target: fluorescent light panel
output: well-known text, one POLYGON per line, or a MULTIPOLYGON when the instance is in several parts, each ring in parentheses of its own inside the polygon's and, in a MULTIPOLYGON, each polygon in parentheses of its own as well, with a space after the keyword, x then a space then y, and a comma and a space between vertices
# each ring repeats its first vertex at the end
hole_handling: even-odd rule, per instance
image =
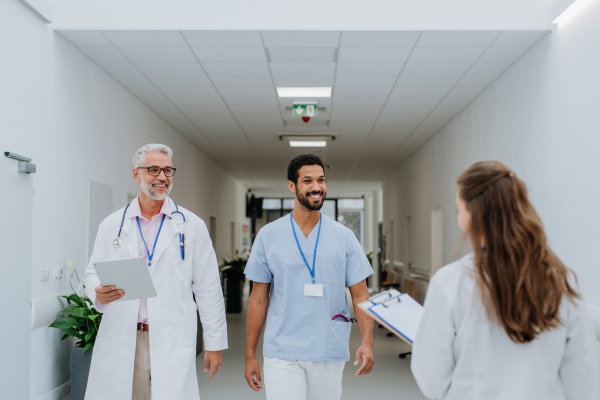
POLYGON ((277 92, 279 97, 310 97, 314 98, 321 97, 331 97, 332 89, 331 87, 277 87, 277 92))
POLYGON ((327 142, 325 141, 289 141, 290 147, 326 147, 327 142))

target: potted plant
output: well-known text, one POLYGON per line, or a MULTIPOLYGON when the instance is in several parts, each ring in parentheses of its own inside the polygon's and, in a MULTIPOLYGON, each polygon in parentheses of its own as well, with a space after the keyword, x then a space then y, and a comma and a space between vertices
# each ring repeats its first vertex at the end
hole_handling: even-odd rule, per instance
POLYGON ((76 270, 70 260, 67 258, 66 263, 69 268, 75 272, 79 285, 79 291, 75 291, 69 277, 69 283, 74 293, 68 296, 59 296, 66 299, 69 306, 65 308, 60 312, 66 315, 55 320, 49 327, 60 329, 64 334, 60 341, 73 337, 77 339, 75 346, 71 351, 71 400, 84 400, 92 354, 92 350, 96 339, 102 316, 94 307, 91 300, 85 294, 85 285, 81 284, 76 270))
POLYGON ((243 287, 245 280, 244 270, 248 261, 248 257, 246 254, 246 249, 244 249, 241 254, 238 255, 234 258, 224 259, 221 269, 225 283, 226 309, 227 313, 239 313, 242 311, 243 287))

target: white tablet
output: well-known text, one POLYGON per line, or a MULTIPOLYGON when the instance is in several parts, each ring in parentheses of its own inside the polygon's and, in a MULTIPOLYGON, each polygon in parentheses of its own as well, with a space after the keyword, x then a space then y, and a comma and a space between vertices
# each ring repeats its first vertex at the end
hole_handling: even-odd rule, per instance
POLYGON ((134 258, 116 260, 95 262, 93 265, 101 282, 102 286, 113 286, 124 291, 125 295, 120 299, 115 301, 122 301, 155 297, 157 296, 148 268, 142 257, 134 258))

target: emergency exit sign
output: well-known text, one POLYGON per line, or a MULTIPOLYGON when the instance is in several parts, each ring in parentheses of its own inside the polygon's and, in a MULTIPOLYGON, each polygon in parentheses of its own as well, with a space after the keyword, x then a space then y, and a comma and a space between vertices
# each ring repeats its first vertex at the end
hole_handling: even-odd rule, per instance
POLYGON ((317 105, 313 104, 307 104, 305 105, 294 105, 293 108, 293 116, 296 117, 312 117, 317 116, 317 105))

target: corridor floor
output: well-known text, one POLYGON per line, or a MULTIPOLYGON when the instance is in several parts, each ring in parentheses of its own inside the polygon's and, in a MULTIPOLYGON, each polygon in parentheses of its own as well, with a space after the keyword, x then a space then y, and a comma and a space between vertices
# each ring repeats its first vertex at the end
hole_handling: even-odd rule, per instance
MULTIPOLYGON (((354 323, 350 341, 351 361, 347 363, 344 371, 342 400, 362 400, 376 397, 381 398, 392 398, 400 400, 420 400, 425 399, 418 388, 410 371, 410 358, 402 359, 398 357, 398 353, 410 351, 409 347, 395 337, 386 337, 387 330, 375 327, 375 345, 374 349, 375 367, 370 375, 357 377, 353 375, 358 368, 353 365, 353 357, 360 343, 360 334, 358 328, 354 323)), ((222 368, 212 381, 208 382, 207 374, 203 374, 203 353, 197 360, 198 379, 201 400, 211 400, 266 399, 264 390, 258 393, 251 390, 246 383, 244 376, 244 355, 246 307, 241 314, 227 314, 229 345, 229 349, 223 352, 223 361, 222 368)), ((258 359, 262 368, 262 340, 259 346, 258 359)))

